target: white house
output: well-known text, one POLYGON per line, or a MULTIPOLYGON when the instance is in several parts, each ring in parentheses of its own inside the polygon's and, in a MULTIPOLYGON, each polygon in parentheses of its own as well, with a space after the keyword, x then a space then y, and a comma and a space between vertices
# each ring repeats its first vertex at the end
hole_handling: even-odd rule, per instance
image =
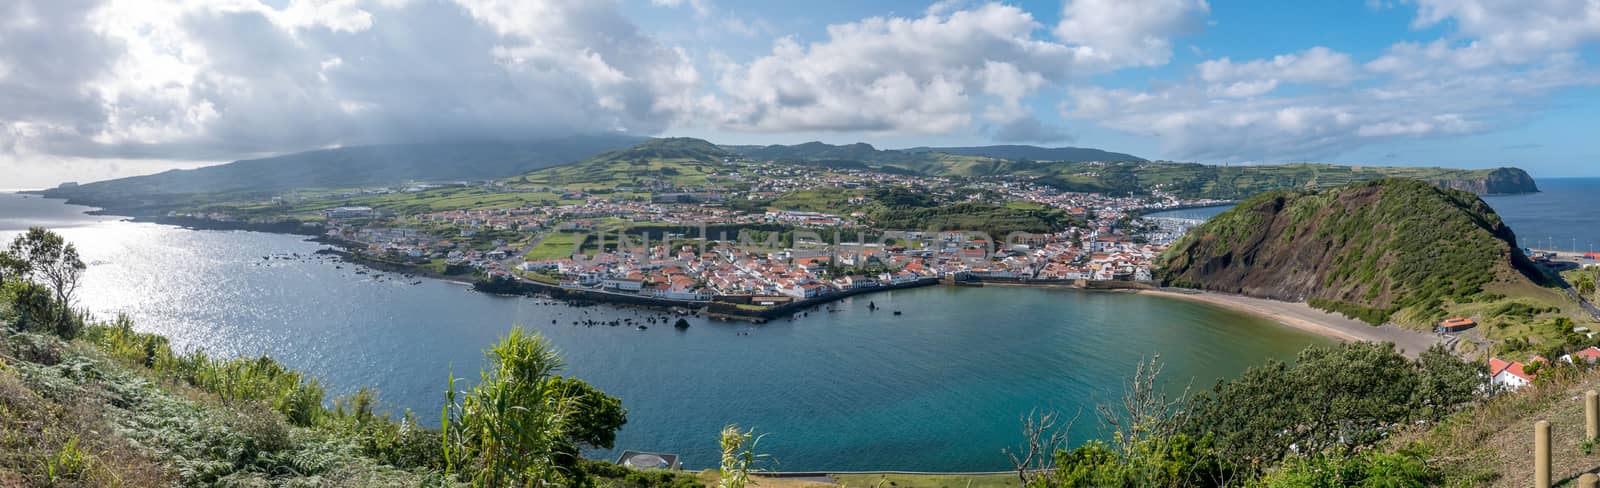
MULTIPOLYGON (((1492 384, 1499 385, 1513 390, 1531 384, 1535 376, 1526 372, 1524 363, 1515 361, 1509 362, 1499 358, 1491 358, 1489 362, 1489 369, 1492 384)), ((1535 355, 1528 363, 1548 363, 1547 359, 1535 355)))
POLYGON ((614 289, 621 291, 628 291, 635 292, 640 291, 643 287, 643 282, 639 280, 634 280, 611 278, 602 281, 602 287, 614 289))

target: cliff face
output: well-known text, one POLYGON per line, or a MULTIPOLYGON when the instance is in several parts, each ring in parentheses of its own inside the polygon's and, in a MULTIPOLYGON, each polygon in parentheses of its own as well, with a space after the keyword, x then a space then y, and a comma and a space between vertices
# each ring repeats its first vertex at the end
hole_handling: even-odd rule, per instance
POLYGON ((1480 177, 1465 179, 1444 179, 1432 180, 1433 184, 1482 195, 1534 193, 1540 192, 1534 179, 1523 170, 1516 168, 1497 168, 1480 177))
POLYGON ((1541 276, 1517 248, 1515 236, 1487 204, 1473 194, 1415 180, 1383 179, 1319 192, 1273 192, 1251 198, 1193 230, 1164 254, 1162 276, 1169 284, 1290 301, 1308 301, 1324 309, 1355 310, 1370 321, 1383 321, 1398 313, 1421 320, 1433 320, 1443 300, 1469 301, 1493 280, 1530 280, 1541 276))

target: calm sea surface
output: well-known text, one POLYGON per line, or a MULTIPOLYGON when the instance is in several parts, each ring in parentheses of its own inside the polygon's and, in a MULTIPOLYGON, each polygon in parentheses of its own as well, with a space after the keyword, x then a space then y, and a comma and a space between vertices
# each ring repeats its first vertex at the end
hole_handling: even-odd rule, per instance
MULTIPOLYGON (((1537 180, 1541 193, 1485 196, 1484 200, 1491 205, 1516 234, 1521 245, 1583 252, 1600 249, 1600 178, 1550 178, 1537 180)), ((1220 206, 1152 213, 1151 217, 1171 217, 1207 220, 1232 206, 1220 206)))
POLYGON ((1140 358, 1160 353, 1174 382, 1204 387, 1270 357, 1289 358, 1302 347, 1328 341, 1285 327, 1205 305, 1138 295, 1016 288, 925 288, 858 297, 838 304, 839 312, 813 311, 806 317, 756 326, 692 320, 690 329, 572 326, 574 322, 661 314, 606 306, 573 308, 535 299, 486 296, 452 283, 373 278, 348 265, 316 259, 262 260, 263 256, 294 252, 306 257, 321 247, 295 236, 235 231, 194 231, 81 214, 84 208, 16 194, 0 194, 0 239, 7 240, 30 225, 54 227, 81 247, 90 263, 81 303, 100 314, 129 313, 142 330, 164 333, 180 347, 233 356, 265 354, 320 376, 335 392, 348 393, 359 385, 373 385, 392 410, 412 409, 436 425, 447 374, 476 378, 484 348, 518 323, 538 330, 560 346, 568 371, 623 399, 630 420, 618 436, 617 447, 679 453, 691 469, 715 465, 716 433, 730 421, 767 433, 760 448, 771 455, 770 470, 1008 470, 1002 448, 1020 441, 1018 417, 1036 407, 1083 413, 1073 432, 1075 442, 1100 435, 1092 405, 1119 395, 1122 380, 1140 358), (885 310, 868 312, 869 300, 885 310))

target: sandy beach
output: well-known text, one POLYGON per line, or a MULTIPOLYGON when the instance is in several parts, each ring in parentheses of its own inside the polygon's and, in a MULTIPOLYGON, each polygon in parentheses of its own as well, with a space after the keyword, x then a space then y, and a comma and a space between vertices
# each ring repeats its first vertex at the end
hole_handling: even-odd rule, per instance
POLYGON ((1432 334, 1406 330, 1391 323, 1377 328, 1363 322, 1313 308, 1304 303, 1296 303, 1210 292, 1155 290, 1139 290, 1140 293, 1205 303, 1259 316, 1296 328, 1328 337, 1346 341, 1386 341, 1395 343, 1407 356, 1414 357, 1438 341, 1438 337, 1432 334))

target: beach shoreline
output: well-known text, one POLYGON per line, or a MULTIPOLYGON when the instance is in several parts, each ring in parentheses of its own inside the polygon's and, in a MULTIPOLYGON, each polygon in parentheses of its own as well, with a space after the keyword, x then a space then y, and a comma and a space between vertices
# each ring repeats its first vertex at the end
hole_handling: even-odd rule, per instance
POLYGON ((1136 290, 1137 293, 1183 300, 1211 305, 1257 316, 1300 330, 1343 341, 1365 341, 1392 342, 1409 357, 1415 357, 1434 344, 1440 342, 1440 338, 1432 334, 1403 329, 1393 324, 1377 326, 1313 308, 1304 303, 1289 302, 1204 291, 1156 289, 1136 290))

